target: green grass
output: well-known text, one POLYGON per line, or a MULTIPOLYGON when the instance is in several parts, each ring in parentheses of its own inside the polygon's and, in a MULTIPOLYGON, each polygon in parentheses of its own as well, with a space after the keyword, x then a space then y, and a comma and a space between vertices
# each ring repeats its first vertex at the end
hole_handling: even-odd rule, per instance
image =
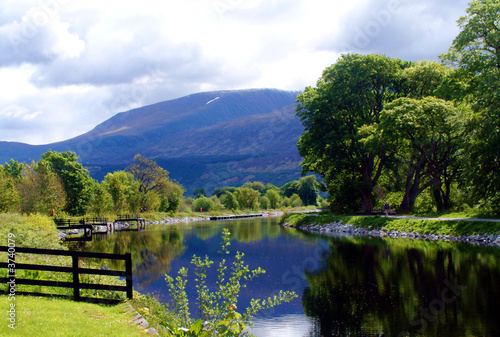
POLYGON ((30 215, 22 215, 14 213, 0 213, 0 241, 1 239, 0 245, 7 245, 8 234, 15 234, 15 247, 30 247, 35 248, 58 249, 62 249, 61 241, 57 236, 58 231, 53 221, 50 217, 38 214, 30 215))
POLYGON ((86 303, 60 299, 25 296, 15 296, 16 317, 15 330, 8 327, 7 313, 10 303, 7 296, 0 296, 0 310, 2 317, 0 325, 0 336, 25 336, 50 337, 59 336, 63 337, 76 336, 144 336, 144 330, 136 326, 129 325, 130 315, 123 313, 123 304, 115 306, 110 306, 86 303))
MULTIPOLYGON (((24 247, 67 250, 65 246, 61 245, 61 241, 57 235, 58 231, 53 221, 50 217, 42 215, 23 215, 11 213, 0 214, 0 240, 3 240, 0 245, 6 246, 8 243, 8 238, 13 235, 13 242, 16 247, 24 247)), ((17 253, 16 256, 16 263, 24 263, 42 265, 61 266, 70 267, 72 263, 71 257, 17 253)), ((72 282, 72 273, 65 273, 44 271, 18 270, 16 274, 18 278, 37 280, 68 282, 72 282)), ((17 291, 34 292, 65 295, 72 295, 72 290, 64 288, 24 285, 17 285, 17 291)), ((82 275, 80 280, 84 283, 89 283, 113 285, 125 285, 125 281, 113 276, 87 275, 82 275)), ((125 299, 124 292, 114 292, 82 289, 80 294, 83 296, 106 298, 125 299)), ((80 267, 84 268, 101 269, 101 263, 92 259, 84 259, 80 261, 80 267)), ((0 252, 0 261, 7 261, 7 252, 0 252)), ((7 268, 0 268, 0 277, 7 277, 7 268)), ((0 285, 0 290, 4 291, 8 289, 8 285, 4 283, 0 285)))
POLYGON ((467 211, 463 211, 441 212, 435 212, 413 213, 408 215, 423 217, 427 217, 446 218, 496 218, 492 214, 486 213, 478 209, 468 209, 467 211))
MULTIPOLYGON (((317 216, 313 216, 305 214, 285 214, 282 218, 280 222, 285 222, 293 226, 306 226, 330 223, 340 221, 344 224, 351 224, 360 227, 367 228, 369 227, 381 229, 386 231, 411 232, 416 232, 423 234, 454 235, 453 236, 485 234, 496 234, 500 233, 500 223, 496 222, 478 221, 471 222, 471 221, 428 220, 408 219, 397 219, 389 217, 373 216, 368 217, 360 216, 340 216, 329 213, 322 213, 317 216)), ((454 213, 452 217, 458 217, 454 213)))

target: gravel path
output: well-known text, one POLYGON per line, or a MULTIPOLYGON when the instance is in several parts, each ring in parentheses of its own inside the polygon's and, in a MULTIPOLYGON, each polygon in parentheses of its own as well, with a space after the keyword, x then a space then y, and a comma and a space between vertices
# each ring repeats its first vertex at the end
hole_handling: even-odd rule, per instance
POLYGON ((429 217, 405 216, 393 215, 392 215, 391 214, 390 218, 405 219, 426 220, 450 221, 469 221, 474 222, 478 221, 493 222, 500 222, 500 219, 493 219, 473 218, 447 218, 441 217, 443 218, 429 217))

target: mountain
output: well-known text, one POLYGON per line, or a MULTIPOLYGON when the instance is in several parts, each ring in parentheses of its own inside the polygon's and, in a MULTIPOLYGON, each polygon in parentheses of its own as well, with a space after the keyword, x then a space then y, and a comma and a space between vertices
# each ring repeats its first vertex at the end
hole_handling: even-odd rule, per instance
POLYGON ((119 113, 83 135, 64 141, 51 144, 35 146, 11 142, 0 142, 0 164, 12 158, 19 161, 38 160, 49 148, 56 151, 74 151, 94 178, 101 180, 107 172, 123 169, 130 164, 135 154, 139 153, 155 161, 170 172, 170 177, 179 181, 189 192, 198 187, 204 187, 209 191, 216 187, 226 185, 238 186, 247 181, 259 180, 280 185, 299 177, 301 171, 299 164, 301 159, 296 146, 297 141, 304 129, 295 114, 295 102, 298 92, 285 91, 273 89, 253 89, 249 90, 221 91, 199 93, 119 113))

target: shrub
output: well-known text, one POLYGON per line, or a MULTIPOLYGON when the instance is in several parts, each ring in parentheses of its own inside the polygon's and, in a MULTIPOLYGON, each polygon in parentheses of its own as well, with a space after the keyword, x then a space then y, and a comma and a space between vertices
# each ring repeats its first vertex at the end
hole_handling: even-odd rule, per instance
POLYGON ((195 212, 201 211, 208 212, 214 209, 215 205, 213 200, 204 196, 200 196, 200 197, 194 200, 192 206, 193 211, 197 211, 195 212))
MULTIPOLYGON (((185 287, 187 282, 188 269, 184 267, 180 269, 175 281, 171 276, 165 275, 172 299, 173 310, 177 313, 177 319, 170 325, 170 331, 177 336, 239 336, 246 335, 246 324, 252 325, 252 319, 260 310, 272 308, 284 302, 288 302, 297 296, 295 292, 281 291, 276 295, 264 300, 252 299, 249 306, 244 314, 236 312, 240 289, 246 287, 246 282, 251 280, 261 274, 266 273, 260 267, 251 271, 243 260, 244 253, 236 252, 235 259, 230 269, 230 278, 226 273, 228 267, 224 258, 220 263, 218 269, 218 278, 215 291, 211 291, 206 283, 207 271, 213 263, 206 255, 204 259, 194 255, 191 262, 196 268, 195 272, 197 284, 197 303, 199 311, 205 322, 200 319, 196 321, 190 318, 189 304, 185 287)), ((228 229, 224 229, 223 234, 222 254, 229 254, 230 234, 228 229)))

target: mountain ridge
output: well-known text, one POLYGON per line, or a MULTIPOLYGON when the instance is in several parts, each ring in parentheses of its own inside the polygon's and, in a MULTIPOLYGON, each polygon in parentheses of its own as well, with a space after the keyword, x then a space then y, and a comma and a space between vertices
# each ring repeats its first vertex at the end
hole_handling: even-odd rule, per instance
POLYGON ((49 149, 56 151, 74 151, 94 178, 101 180, 107 172, 125 168, 131 161, 137 152, 155 161, 170 172, 170 176, 185 186, 188 192, 197 187, 215 188, 230 182, 239 185, 251 179, 280 184, 297 178, 300 174, 300 158, 295 144, 304 129, 295 115, 296 97, 299 92, 274 89, 247 89, 216 91, 198 93, 118 113, 86 133, 64 141, 43 145, 32 145, 10 142, 0 142, 0 163, 12 159, 28 162, 36 160, 49 149))

